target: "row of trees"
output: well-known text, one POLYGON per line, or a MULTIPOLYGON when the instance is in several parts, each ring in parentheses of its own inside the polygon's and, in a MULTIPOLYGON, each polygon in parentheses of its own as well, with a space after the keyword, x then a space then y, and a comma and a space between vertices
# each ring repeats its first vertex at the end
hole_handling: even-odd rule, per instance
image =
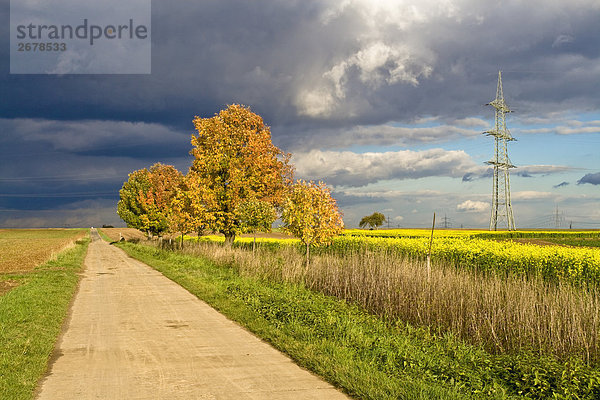
POLYGON ((234 104, 211 118, 195 117, 193 122, 197 131, 191 138, 193 162, 186 176, 172 166, 158 163, 149 168, 132 172, 120 191, 118 214, 128 225, 153 235, 160 235, 164 232, 184 234, 195 231, 200 235, 207 231, 214 231, 224 234, 226 244, 231 244, 238 234, 251 232, 270 231, 272 223, 280 216, 285 230, 301 239, 308 246, 327 242, 343 229, 343 222, 336 203, 325 184, 292 179, 294 169, 290 161, 291 154, 283 152, 272 144, 270 130, 259 116, 246 107, 234 104))

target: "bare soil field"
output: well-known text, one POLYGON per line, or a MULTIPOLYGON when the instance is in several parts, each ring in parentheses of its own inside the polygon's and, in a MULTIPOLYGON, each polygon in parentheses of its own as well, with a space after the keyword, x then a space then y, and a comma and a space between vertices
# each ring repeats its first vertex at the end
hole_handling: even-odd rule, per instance
POLYGON ((18 281, 14 280, 10 279, 12 280, 0 280, 0 296, 5 293, 9 291, 13 288, 19 285, 21 283, 18 281))
POLYGON ((134 228, 100 228, 99 230, 107 236, 113 241, 118 241, 121 234, 126 240, 135 239, 145 239, 148 237, 144 233, 134 228))
MULTIPOLYGON (((26 272, 45 262, 67 247, 73 244, 75 240, 83 237, 88 234, 88 229, 0 229, 0 273, 26 272)), ((0 282, 0 292, 2 287, 7 286, 7 284, 0 282)))

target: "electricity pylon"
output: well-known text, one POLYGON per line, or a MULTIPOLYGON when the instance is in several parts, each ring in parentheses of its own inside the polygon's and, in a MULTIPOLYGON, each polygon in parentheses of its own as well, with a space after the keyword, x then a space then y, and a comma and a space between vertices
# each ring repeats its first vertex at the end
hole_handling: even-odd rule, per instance
POLYGON ((510 181, 509 172, 510 168, 516 168, 512 164, 508 156, 507 143, 514 140, 506 126, 506 114, 512 112, 504 101, 501 71, 499 71, 497 87, 496 98, 488 104, 495 108, 495 123, 494 128, 483 133, 489 136, 494 136, 494 155, 493 159, 485 163, 493 166, 493 183, 492 206, 490 224, 490 230, 497 230, 499 224, 502 220, 506 221, 507 230, 515 230, 515 226, 511 202, 510 181))

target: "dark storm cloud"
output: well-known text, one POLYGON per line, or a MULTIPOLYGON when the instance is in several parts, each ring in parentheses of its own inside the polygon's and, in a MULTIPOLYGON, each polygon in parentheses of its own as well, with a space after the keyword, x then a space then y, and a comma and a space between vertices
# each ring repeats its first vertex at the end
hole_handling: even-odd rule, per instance
POLYGON ((598 173, 592 173, 584 175, 577 183, 580 185, 586 183, 594 185, 600 185, 600 172, 598 173))
POLYGON ((379 203, 386 201, 386 198, 382 196, 372 195, 368 195, 370 194, 359 196, 345 193, 341 191, 333 191, 332 194, 336 201, 339 207, 343 208, 357 205, 379 203))
MULTIPOLYGON (((600 11, 593 3, 564 3, 528 2, 497 5, 472 1, 440 5, 423 2, 408 6, 391 2, 372 4, 366 1, 334 2, 301 1, 264 3, 233 1, 187 2, 188 1, 153 2, 152 48, 152 75, 32 76, 2 75, 0 85, 6 94, 0 101, 0 116, 60 119, 108 119, 162 123, 188 129, 194 115, 210 116, 228 103, 241 102, 253 106, 272 126, 325 125, 342 127, 357 124, 375 124, 394 120, 409 121, 420 116, 433 115, 453 118, 489 114, 480 106, 493 98, 497 69, 505 69, 505 92, 510 105, 521 113, 548 111, 565 105, 565 98, 574 105, 588 108, 600 106, 592 83, 600 78, 598 38, 600 11)), ((6 54, 6 41, 1 51, 6 54)))
POLYGON ((564 187, 569 185, 569 182, 564 181, 558 184, 553 186, 553 188, 557 188, 564 187))
MULTIPOLYGON (((211 117, 228 103, 246 103, 272 127, 274 143, 286 150, 305 155, 314 149, 345 149, 354 145, 402 146, 423 145, 475 136, 493 117, 492 109, 483 106, 494 97, 498 69, 502 69, 507 102, 522 118, 547 116, 566 107, 575 114, 599 108, 600 98, 594 83, 600 81, 600 24, 600 7, 596 1, 554 2, 537 1, 502 3, 467 1, 378 2, 355 0, 252 2, 233 0, 193 2, 178 0, 152 2, 152 75, 9 75, 9 1, 0 2, 0 93, 0 192, 14 197, 0 197, 0 209, 58 209, 82 200, 67 193, 96 194, 116 203, 116 193, 129 172, 160 162, 171 163, 185 173, 189 164, 189 140, 194 116, 211 117), (33 194, 56 193, 66 197, 15 197, 33 194)), ((465 155, 451 165, 434 163, 419 170, 377 168, 350 176, 338 168, 337 183, 375 182, 382 179, 404 179, 423 176, 453 176, 468 181, 487 173, 465 155)), ((521 170, 521 174, 545 174, 542 170, 521 170)), ((588 174, 579 183, 586 183, 596 175, 588 174)), ((31 223, 44 215, 31 216, 31 223)))
MULTIPOLYGON (((568 166, 558 165, 524 165, 511 170, 510 174, 514 176, 514 175, 527 178, 531 178, 535 176, 546 176, 552 174, 558 174, 571 171, 573 168, 568 166)), ((463 182, 470 182, 479 179, 487 179, 493 176, 493 168, 486 168, 480 167, 481 171, 477 173, 471 172, 465 174, 461 177, 463 182)))
POLYGON ((23 143, 28 146, 43 144, 45 149, 81 154, 118 156, 122 153, 138 158, 151 157, 179 157, 186 154, 191 147, 190 140, 191 132, 183 132, 170 129, 163 125, 154 123, 101 120, 83 120, 67 121, 40 119, 16 119, 0 119, 0 132, 3 132, 0 142, 7 146, 23 143))
MULTIPOLYGON (((63 121, 34 119, 0 119, 0 187, 0 224, 26 217, 23 221, 32 223, 48 214, 49 209, 57 212, 52 217, 63 213, 64 208, 72 208, 74 202, 87 199, 105 199, 115 206, 118 198, 118 191, 131 171, 150 166, 158 161, 174 165, 184 173, 189 166, 190 159, 187 153, 191 147, 188 134, 171 130, 160 124, 134 123, 118 121, 63 121), (14 213, 3 210, 23 210, 25 215, 12 217, 14 213), (40 214, 32 216, 33 210, 46 210, 40 214)), ((37 224, 28 226, 42 226, 37 224)))
POLYGON ((68 207, 61 209, 24 210, 18 209, 13 210, 4 208, 0 211, 0 226, 8 228, 39 227, 39 228, 74 227, 84 227, 108 225, 119 226, 123 225, 116 213, 113 200, 109 199, 88 199, 80 201, 76 201, 68 203, 68 207))

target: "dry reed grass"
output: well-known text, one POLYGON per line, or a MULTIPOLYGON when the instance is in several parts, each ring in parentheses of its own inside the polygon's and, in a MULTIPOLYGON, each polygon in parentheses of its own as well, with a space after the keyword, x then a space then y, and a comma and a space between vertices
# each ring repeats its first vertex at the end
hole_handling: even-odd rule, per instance
POLYGON ((309 267, 305 267, 303 255, 293 248, 282 248, 276 252, 260 249, 255 252, 207 243, 187 246, 184 252, 208 257, 218 262, 234 265, 243 274, 271 280, 301 283, 312 289, 356 303, 377 314, 430 328, 437 333, 450 332, 463 339, 495 353, 514 352, 532 350, 541 354, 552 354, 564 359, 578 355, 591 364, 600 361, 599 341, 600 327, 600 304, 598 291, 594 288, 581 289, 565 284, 551 284, 542 280, 484 275, 434 262, 429 283, 424 262, 403 258, 397 255, 372 252, 342 256, 326 254, 314 256, 309 267))

